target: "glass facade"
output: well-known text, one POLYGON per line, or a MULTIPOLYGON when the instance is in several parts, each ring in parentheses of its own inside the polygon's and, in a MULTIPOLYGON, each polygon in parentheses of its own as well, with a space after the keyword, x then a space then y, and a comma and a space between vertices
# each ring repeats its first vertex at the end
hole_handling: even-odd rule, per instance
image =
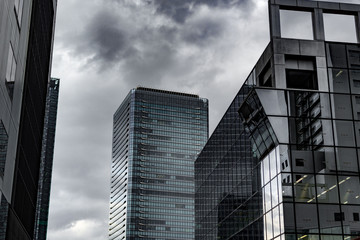
POLYGON ((195 95, 185 94, 138 87, 130 92, 114 115, 113 148, 113 157, 111 187, 109 239, 194 239, 194 229, 195 225, 194 212, 194 161, 208 139, 208 101, 195 95))
MULTIPOLYGON (((232 103, 197 159, 195 163, 196 192, 195 197, 196 229, 196 239, 263 239, 310 240, 360 239, 360 184, 359 180, 360 138, 360 73, 360 45, 356 43, 325 42, 317 24, 330 5, 303 1, 307 8, 295 2, 285 1, 286 6, 270 3, 270 16, 272 31, 272 40, 232 103), (314 20, 314 40, 290 39, 275 37, 278 13, 281 9, 311 12, 314 20)), ((360 9, 358 5, 345 5, 354 9, 360 9)), ((342 13, 339 7, 337 14, 342 13)))
POLYGON ((36 219, 34 235, 34 239, 39 240, 46 240, 47 232, 48 218, 49 202, 50 198, 51 182, 53 161, 55 138, 56 125, 57 111, 59 91, 59 86, 60 80, 55 78, 51 78, 48 85, 48 91, 46 101, 46 106, 44 124, 43 141, 41 158, 38 189, 37 207, 36 214, 36 219))

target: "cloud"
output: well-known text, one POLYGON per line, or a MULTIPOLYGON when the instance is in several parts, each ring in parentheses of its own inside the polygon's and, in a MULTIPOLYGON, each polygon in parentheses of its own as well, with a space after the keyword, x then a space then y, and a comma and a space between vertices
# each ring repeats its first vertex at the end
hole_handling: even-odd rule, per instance
POLYGON ((67 228, 63 229, 58 229, 53 231, 49 231, 48 237, 49 239, 58 240, 68 239, 75 240, 91 239, 94 240, 102 240, 105 238, 98 232, 96 232, 96 228, 97 230, 101 224, 99 222, 87 219, 83 219, 85 220, 80 220, 70 223, 67 228))
POLYGON ((86 47, 90 47, 93 51, 97 53, 94 57, 95 59, 100 58, 107 62, 119 61, 121 57, 126 57, 126 49, 128 46, 128 40, 125 32, 121 28, 118 20, 115 15, 108 11, 102 11, 98 13, 90 23, 85 36, 89 37, 86 47))
POLYGON ((154 0, 152 1, 148 1, 149 3, 153 2, 155 4, 157 12, 166 15, 171 18, 175 21, 179 23, 185 23, 186 19, 190 16, 196 13, 196 6, 200 5, 204 5, 215 8, 220 7, 225 8, 238 7, 247 8, 252 1, 246 0, 174 0, 170 1, 166 0, 154 0))

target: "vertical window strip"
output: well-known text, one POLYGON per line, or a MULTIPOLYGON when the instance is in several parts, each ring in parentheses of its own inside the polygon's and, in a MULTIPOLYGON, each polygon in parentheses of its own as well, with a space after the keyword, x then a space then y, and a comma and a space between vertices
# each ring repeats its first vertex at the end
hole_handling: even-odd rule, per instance
POLYGON ((7 152, 8 140, 8 136, 2 121, 0 119, 0 176, 3 176, 4 174, 5 165, 7 152))

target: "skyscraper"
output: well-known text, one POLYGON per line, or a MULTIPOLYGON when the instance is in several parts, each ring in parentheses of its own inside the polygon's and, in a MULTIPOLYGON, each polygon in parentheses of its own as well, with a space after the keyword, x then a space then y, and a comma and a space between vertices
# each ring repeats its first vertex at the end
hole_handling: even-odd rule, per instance
POLYGON ((229 239, 360 239, 360 186, 359 177, 360 141, 360 26, 359 22, 360 5, 310 1, 293 1, 271 0, 269 4, 269 13, 271 38, 269 44, 235 98, 195 163, 196 193, 196 240, 229 239))
POLYGON ((37 203, 36 218, 34 238, 36 240, 46 240, 47 233, 48 215, 50 195, 51 183, 53 160, 55 137, 56 124, 59 90, 59 86, 60 80, 55 78, 51 78, 48 85, 48 91, 46 101, 45 119, 44 128, 41 158, 40 169, 37 203))
POLYGON ((138 87, 129 93, 114 115, 113 146, 110 211, 109 240, 122 239, 132 240, 139 239, 194 239, 194 161, 208 138, 208 101, 196 95, 138 87))
POLYGON ((50 70, 56 6, 56 0, 2 0, 0 4, 0 62, 0 190, 0 239, 33 239, 38 188, 42 142, 47 86, 50 75, 50 70))

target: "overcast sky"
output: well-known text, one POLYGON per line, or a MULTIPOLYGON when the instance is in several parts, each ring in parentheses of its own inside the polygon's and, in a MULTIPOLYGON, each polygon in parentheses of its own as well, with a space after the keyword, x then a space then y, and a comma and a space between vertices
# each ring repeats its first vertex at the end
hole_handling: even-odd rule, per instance
MULTIPOLYGON (((61 79, 52 185, 48 234, 48 240, 80 239, 93 240, 107 240, 109 207, 111 162, 112 116, 130 89, 141 86, 193 93, 210 100, 210 131, 212 132, 269 41, 267 0, 69 0, 59 0, 58 4, 52 76, 61 79)), ((360 0, 348 0, 355 3, 360 0)))

